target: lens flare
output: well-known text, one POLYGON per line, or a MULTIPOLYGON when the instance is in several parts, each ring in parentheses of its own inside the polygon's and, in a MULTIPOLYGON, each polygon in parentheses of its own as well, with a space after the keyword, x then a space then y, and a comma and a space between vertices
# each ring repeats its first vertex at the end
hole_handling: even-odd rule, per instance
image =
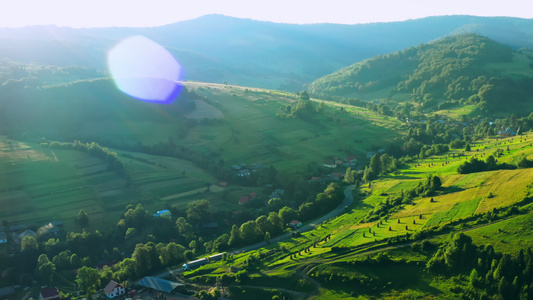
POLYGON ((137 99, 150 102, 165 103, 169 103, 177 97, 181 89, 182 72, 182 68, 176 59, 163 47, 157 43, 143 36, 134 36, 120 42, 110 50, 107 56, 107 61, 108 69, 115 82, 116 86, 125 93, 137 99))

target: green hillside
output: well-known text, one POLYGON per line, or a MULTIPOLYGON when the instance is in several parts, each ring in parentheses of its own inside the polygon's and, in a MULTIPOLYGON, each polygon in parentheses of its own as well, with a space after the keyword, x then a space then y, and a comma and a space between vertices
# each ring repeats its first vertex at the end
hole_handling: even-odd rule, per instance
MULTIPOLYGON (((489 291, 505 294, 504 299, 509 297, 504 290, 498 290, 498 282, 491 278, 484 283, 469 285, 469 275, 474 267, 483 277, 486 272, 482 263, 466 262, 462 265, 439 269, 432 261, 439 261, 442 252, 461 239, 468 247, 479 247, 476 253, 481 257, 488 251, 503 252, 505 258, 519 259, 526 249, 533 247, 533 242, 530 238, 533 216, 531 204, 533 169, 502 170, 474 173, 466 175, 457 174, 457 166, 474 157, 485 157, 504 149, 500 162, 514 162, 522 158, 533 158, 530 135, 518 137, 481 140, 473 144, 471 150, 466 152, 453 150, 445 155, 429 157, 409 163, 398 171, 373 182, 371 187, 363 187, 346 213, 320 225, 314 230, 256 251, 234 255, 225 262, 212 264, 185 275, 185 279, 195 282, 212 281, 217 275, 224 279, 223 289, 228 289, 236 299, 246 299, 246 294, 262 287, 262 291, 277 291, 294 299, 410 299, 414 298, 443 299, 480 295, 489 291), (418 196, 387 211, 382 209, 383 205, 419 186, 430 174, 439 175, 443 186, 432 196, 418 196), (377 211, 386 212, 369 222, 367 218, 377 211), (246 276, 233 273, 242 268, 247 270, 246 276), (240 285, 242 290, 234 290, 233 280, 240 285), (463 232, 467 237, 460 237, 463 232)), ((497 265, 503 254, 495 253, 494 257, 497 265)), ((447 265, 449 258, 444 254, 447 265)))
POLYGON ((464 34, 446 37, 433 42, 386 55, 377 56, 345 68, 314 81, 309 87, 311 92, 322 97, 360 98, 369 101, 374 100, 390 103, 409 102, 425 110, 432 110, 474 104, 483 112, 497 113, 502 112, 519 112, 530 107, 531 82, 533 81, 532 56, 528 51, 515 51, 486 37, 472 34, 464 34))

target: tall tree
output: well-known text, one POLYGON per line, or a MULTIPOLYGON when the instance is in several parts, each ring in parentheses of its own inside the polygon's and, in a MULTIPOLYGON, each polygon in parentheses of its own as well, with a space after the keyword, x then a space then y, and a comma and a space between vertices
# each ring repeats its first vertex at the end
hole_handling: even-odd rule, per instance
POLYGON ((187 211, 186 209, 187 216, 187 220, 192 223, 197 223, 207 221, 210 216, 211 212, 210 207, 210 203, 208 200, 202 199, 203 200, 198 200, 190 202, 187 206, 187 211))
POLYGON ((299 96, 300 99, 303 100, 310 100, 310 97, 307 91, 305 91, 305 90, 301 92, 299 96))
POLYGON ((235 246, 240 244, 242 240, 240 230, 238 226, 234 224, 232 227, 231 233, 230 234, 229 245, 231 246, 235 246))
POLYGON ((93 290, 93 291, 98 289, 100 285, 100 275, 97 269, 92 268, 84 266, 79 269, 75 280, 77 285, 81 292, 86 292, 89 290, 93 290))

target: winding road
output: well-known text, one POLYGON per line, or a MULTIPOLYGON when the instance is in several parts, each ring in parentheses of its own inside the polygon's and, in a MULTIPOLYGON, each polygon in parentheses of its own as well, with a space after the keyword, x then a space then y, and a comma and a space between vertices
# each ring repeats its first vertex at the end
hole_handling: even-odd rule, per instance
MULTIPOLYGON (((343 201, 338 207, 331 211, 327 214, 319 218, 314 220, 308 224, 301 227, 298 231, 302 232, 306 232, 311 230, 317 227, 323 222, 339 215, 343 213, 346 207, 352 204, 353 200, 353 192, 354 185, 349 185, 344 191, 345 197, 343 201)), ((257 249, 268 246, 269 243, 264 241, 249 246, 243 247, 229 252, 227 253, 234 254, 257 249)), ((171 274, 178 273, 182 272, 182 268, 177 268, 175 269, 169 270, 153 276, 163 278, 168 276, 171 274)), ((270 244, 282 241, 286 239, 291 237, 292 233, 288 233, 275 237, 270 240, 270 244)))

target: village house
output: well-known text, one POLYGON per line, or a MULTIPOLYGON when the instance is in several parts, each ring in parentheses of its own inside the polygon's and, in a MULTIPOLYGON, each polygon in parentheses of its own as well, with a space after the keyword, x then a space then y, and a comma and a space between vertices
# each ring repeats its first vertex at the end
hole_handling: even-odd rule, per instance
POLYGON ((154 217, 163 217, 170 218, 172 217, 172 213, 168 210, 160 210, 153 214, 154 217))
POLYGON ((310 178, 312 179, 308 180, 308 184, 311 184, 316 182, 320 184, 325 184, 326 182, 324 178, 320 177, 312 177, 310 178))
POLYGON ((58 299, 60 298, 60 294, 57 288, 53 287, 54 288, 45 288, 41 289, 39 296, 39 299, 42 300, 58 299))
POLYGON ((345 158, 344 157, 344 161, 343 166, 346 167, 355 167, 357 163, 357 157, 355 156, 349 156, 345 158))
POLYGON ((323 166, 327 168, 336 168, 337 166, 336 162, 332 160, 331 161, 327 161, 323 163, 323 166))
POLYGON ((299 221, 297 220, 293 220, 289 223, 289 227, 294 228, 300 228, 302 225, 303 224, 299 221))
POLYGON ((7 243, 8 241, 7 234, 4 232, 0 232, 0 244, 7 243))
POLYGON ((118 283, 112 280, 108 283, 108 284, 104 289, 105 295, 109 298, 111 299, 124 294, 126 293, 125 287, 118 283))
POLYGON ((517 133, 511 130, 511 128, 506 128, 508 129, 500 131, 497 133, 501 136, 499 137, 505 137, 516 136, 517 133))
POLYGON ((327 175, 331 180, 335 181, 339 181, 343 179, 344 175, 344 174, 339 172, 335 172, 327 175))

